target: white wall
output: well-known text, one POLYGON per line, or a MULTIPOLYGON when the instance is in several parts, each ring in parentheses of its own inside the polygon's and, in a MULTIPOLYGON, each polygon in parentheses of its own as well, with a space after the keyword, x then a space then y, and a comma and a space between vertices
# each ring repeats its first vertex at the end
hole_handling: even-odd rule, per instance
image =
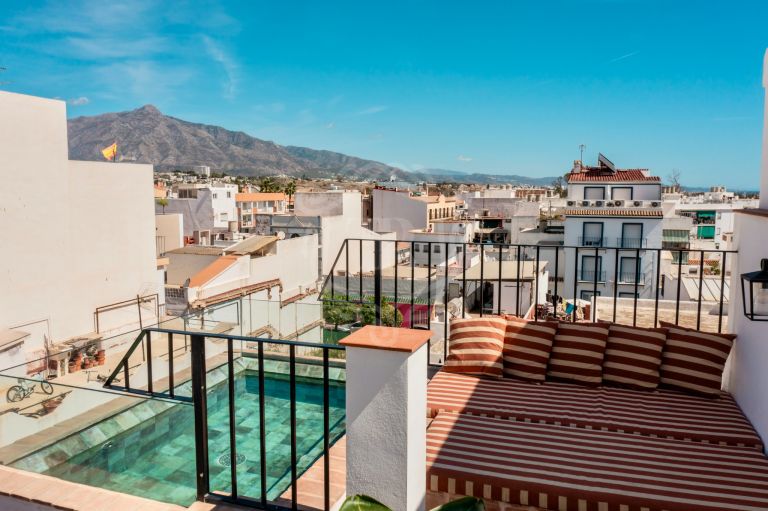
POLYGON ((164 237, 164 248, 165 252, 171 251, 184 246, 184 239, 183 218, 182 214, 160 214, 155 216, 156 236, 164 237))
POLYGON ((725 380, 726 389, 730 391, 765 443, 768 442, 768 401, 765 390, 768 389, 768 344, 766 337, 768 330, 768 323, 751 321, 744 316, 741 289, 740 274, 760 269, 760 259, 768 256, 764 237, 752 233, 768 233, 768 218, 740 213, 736 216, 735 231, 735 248, 739 251, 732 268, 733 282, 730 288, 728 319, 728 329, 738 335, 729 363, 725 380))
POLYGON ((410 198, 408 191, 400 192, 378 189, 374 189, 372 193, 373 209, 373 230, 380 233, 387 232, 394 232, 399 240, 409 240, 410 231, 416 229, 423 229, 427 227, 428 207, 426 202, 410 198))
MULTIPOLYGON (((68 161, 65 102, 0 92, 0 154, 3 160, 0 169, 0 231, 6 241, 13 240, 0 254, 0 328, 49 318, 52 340, 60 340, 95 330, 93 315, 96 307, 158 291, 156 270, 153 177, 151 165, 68 161)), ((42 344, 42 338, 28 340, 29 345, 42 344)))
POLYGON ((228 222, 238 220, 237 210, 235 198, 238 191, 237 185, 221 185, 209 187, 212 193, 211 199, 214 216, 213 223, 213 227, 227 229, 228 227, 228 222), (226 220, 222 220, 221 215, 226 213, 226 220), (216 198, 212 198, 215 193, 216 198))
POLYGON ((577 184, 567 184, 567 198, 570 200, 584 200, 584 188, 604 187, 605 191, 604 200, 612 200, 612 187, 619 188, 633 187, 633 195, 632 200, 653 200, 657 201, 661 200, 661 184, 617 183, 613 185, 605 183, 581 183, 577 184))

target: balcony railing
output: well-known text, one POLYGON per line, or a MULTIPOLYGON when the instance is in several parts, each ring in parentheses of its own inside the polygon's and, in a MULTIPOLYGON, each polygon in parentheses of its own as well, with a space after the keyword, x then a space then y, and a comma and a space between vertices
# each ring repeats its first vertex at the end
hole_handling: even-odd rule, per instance
POLYGON ((264 509, 295 510, 302 507, 301 501, 318 493, 323 496, 323 504, 315 507, 329 511, 332 504, 330 487, 331 467, 331 447, 344 433, 344 398, 343 379, 335 374, 345 367, 343 346, 216 333, 158 328, 148 328, 141 332, 104 383, 105 388, 178 403, 193 407, 196 499, 207 502, 225 502, 264 509), (322 482, 312 495, 300 495, 303 487, 296 481, 313 463, 324 466, 322 482), (288 452, 276 450, 267 442, 273 435, 284 439, 291 446, 288 452), (309 421, 304 414, 321 413, 317 421, 309 421), (256 417, 250 426, 243 426, 243 417, 256 417), (302 389, 297 389, 297 377, 300 373, 302 389), (309 350, 312 356, 302 356, 302 350, 309 350), (278 395, 282 404, 273 404, 278 395), (273 419, 275 413, 285 414, 273 419))
POLYGON ((584 247, 601 247, 609 245, 606 238, 600 237, 591 237, 579 237, 578 242, 579 246, 584 247))
POLYGON ((583 282, 592 282, 605 283, 606 279, 606 271, 597 271, 586 269, 581 269, 579 273, 579 280, 583 282))
POLYGON ((450 318, 507 313, 536 320, 548 318, 571 321, 603 319, 636 326, 657 327, 663 321, 712 332, 722 331, 726 325, 730 259, 736 251, 716 250, 665 250, 661 248, 641 248, 462 243, 422 241, 347 239, 342 245, 320 292, 324 303, 352 303, 371 308, 372 322, 415 328, 428 328, 434 331, 431 362, 440 363, 446 351, 450 318), (691 253, 692 260, 719 260, 720 273, 708 276, 683 274, 681 267, 670 262, 691 253), (640 275, 621 270, 621 257, 634 257, 641 262, 640 275), (451 254, 448 261, 435 257, 433 245, 440 245, 442 254, 451 254), (582 296, 597 296, 588 309, 582 296), (584 256, 601 259, 596 269, 594 259, 583 260, 584 256), (682 286, 684 279, 692 279, 690 285, 682 286))
POLYGON ((617 238, 616 242, 616 246, 622 248, 645 248, 647 244, 647 238, 637 238, 623 237, 621 238, 617 238))

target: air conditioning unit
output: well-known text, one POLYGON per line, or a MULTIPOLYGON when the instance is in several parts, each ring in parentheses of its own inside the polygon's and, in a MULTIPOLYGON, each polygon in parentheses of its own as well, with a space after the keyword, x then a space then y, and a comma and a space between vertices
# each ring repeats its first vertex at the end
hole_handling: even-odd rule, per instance
POLYGON ((624 201, 622 200, 617 200, 613 202, 616 207, 622 207, 624 205, 624 201))
POLYGON ((634 203, 633 203, 635 207, 639 207, 642 206, 642 201, 634 201, 634 203))
POLYGON ((603 207, 605 205, 605 201, 601 200, 597 200, 599 201, 595 201, 594 205, 597 207, 603 207))
POLYGON ((567 202, 567 206, 572 207, 576 205, 576 201, 570 200, 568 201, 567 202))
POLYGON ((585 200, 581 202, 581 204, 583 207, 587 207, 590 206, 590 201, 585 200))
POLYGON ((662 204, 658 201, 652 201, 651 204, 652 207, 660 207, 661 205, 662 204))

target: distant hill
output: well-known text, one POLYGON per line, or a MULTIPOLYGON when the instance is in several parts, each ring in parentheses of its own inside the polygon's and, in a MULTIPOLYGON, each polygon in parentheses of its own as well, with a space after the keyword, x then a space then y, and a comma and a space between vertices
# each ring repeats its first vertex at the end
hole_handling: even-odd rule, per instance
POLYGON ((404 171, 378 162, 348 156, 343 154, 300 147, 284 146, 220 127, 190 122, 164 115, 155 106, 147 105, 132 111, 69 119, 68 124, 70 158, 82 160, 102 160, 100 149, 118 140, 119 160, 153 164, 160 170, 187 168, 197 165, 208 165, 216 172, 253 176, 284 174, 297 177, 332 177, 339 174, 351 178, 387 180, 394 174, 399 180, 408 177, 404 171))
POLYGON ((152 105, 146 105, 135 110, 94 116, 73 118, 68 121, 69 155, 72 160, 102 160, 100 150, 117 140, 119 160, 153 164, 159 170, 187 169, 197 165, 209 165, 213 171, 239 175, 254 176, 285 174, 291 176, 316 178, 341 176, 356 180, 390 181, 391 177, 407 182, 436 181, 489 184, 506 183, 533 185, 549 185, 555 177, 535 178, 513 175, 470 174, 455 170, 427 169, 417 172, 409 172, 382 163, 330 151, 293 146, 284 146, 217 126, 189 122, 165 115, 152 105))

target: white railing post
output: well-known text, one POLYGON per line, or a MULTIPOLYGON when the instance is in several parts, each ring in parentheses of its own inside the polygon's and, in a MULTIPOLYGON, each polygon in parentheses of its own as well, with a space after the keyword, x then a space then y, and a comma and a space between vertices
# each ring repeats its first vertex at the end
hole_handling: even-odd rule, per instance
POLYGON ((364 494, 377 499, 395 511, 424 511, 426 484, 426 402, 428 341, 431 331, 381 327, 369 325, 357 331, 340 342, 346 347, 347 479, 347 495, 364 494))

